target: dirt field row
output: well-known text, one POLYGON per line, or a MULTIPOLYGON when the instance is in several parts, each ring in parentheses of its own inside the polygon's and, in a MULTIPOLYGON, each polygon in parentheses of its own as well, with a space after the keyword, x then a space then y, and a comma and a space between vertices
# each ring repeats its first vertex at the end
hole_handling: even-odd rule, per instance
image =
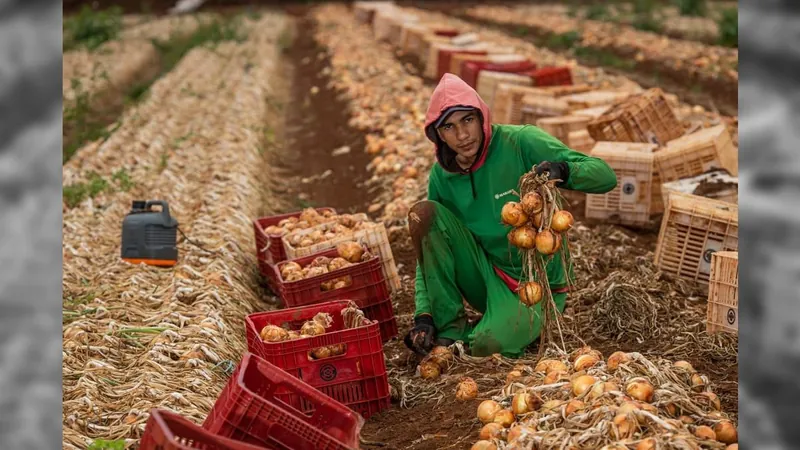
POLYGON ((64 448, 85 448, 94 439, 125 439, 132 444, 141 435, 151 407, 171 408, 198 423, 204 419, 245 346, 241 319, 258 306, 262 297, 255 272, 255 255, 250 243, 252 236, 251 218, 261 214, 272 204, 265 179, 271 172, 264 159, 274 150, 266 138, 265 127, 276 127, 278 114, 270 102, 281 97, 281 85, 272 81, 280 71, 278 38, 285 25, 285 16, 267 13, 258 21, 245 23, 250 32, 246 43, 221 43, 215 50, 194 48, 170 74, 155 83, 151 97, 127 114, 120 128, 104 144, 85 147, 64 169, 64 184, 88 179, 90 170, 108 181, 110 189, 64 212, 64 448), (167 199, 182 230, 197 246, 180 239, 180 263, 171 270, 131 265, 119 260, 119 229, 132 199, 167 199), (125 190, 114 174, 124 170, 130 183, 125 190))

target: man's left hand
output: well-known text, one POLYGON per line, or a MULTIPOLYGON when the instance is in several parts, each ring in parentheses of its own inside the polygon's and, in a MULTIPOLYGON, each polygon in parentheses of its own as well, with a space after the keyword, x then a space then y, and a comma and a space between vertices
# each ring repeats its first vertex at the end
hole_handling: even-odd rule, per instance
POLYGON ((551 180, 561 180, 560 185, 567 182, 569 175, 569 165, 565 162, 554 162, 544 161, 536 166, 536 174, 539 175, 548 171, 548 178, 551 180))

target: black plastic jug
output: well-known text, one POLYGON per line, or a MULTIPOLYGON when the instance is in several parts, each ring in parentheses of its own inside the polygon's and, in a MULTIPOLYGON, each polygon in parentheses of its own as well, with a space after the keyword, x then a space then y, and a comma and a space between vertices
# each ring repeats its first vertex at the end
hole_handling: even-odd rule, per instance
POLYGON ((121 255, 123 260, 136 264, 142 263, 151 265, 168 267, 173 266, 177 263, 178 254, 177 243, 177 234, 178 224, 177 220, 170 216, 169 207, 166 201, 160 200, 151 200, 145 201, 137 200, 132 202, 132 209, 126 216, 122 225, 122 246, 121 255), (161 211, 153 211, 152 206, 161 206, 161 211))

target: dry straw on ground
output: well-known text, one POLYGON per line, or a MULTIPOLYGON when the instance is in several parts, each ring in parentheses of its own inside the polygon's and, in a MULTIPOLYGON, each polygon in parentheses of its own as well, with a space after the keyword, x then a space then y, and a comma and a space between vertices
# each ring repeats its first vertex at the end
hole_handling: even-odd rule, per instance
POLYGON ((178 412, 198 424, 203 421, 245 347, 242 319, 260 303, 252 240, 251 218, 262 212, 265 137, 263 127, 275 118, 276 111, 268 107, 267 99, 281 94, 273 90, 279 52, 278 37, 286 21, 285 17, 266 13, 258 22, 246 21, 249 38, 245 43, 223 43, 213 50, 196 48, 173 71, 154 85, 152 96, 125 116, 121 126, 103 145, 91 144, 80 150, 76 159, 64 167, 64 182, 84 180, 92 169, 105 177, 124 167, 135 184, 131 191, 102 194, 64 212, 64 369, 64 448, 85 448, 94 438, 138 440, 150 409, 157 406, 178 412), (133 198, 167 199, 184 232, 205 249, 180 241, 180 263, 172 270, 130 265, 119 259, 119 228, 133 198))

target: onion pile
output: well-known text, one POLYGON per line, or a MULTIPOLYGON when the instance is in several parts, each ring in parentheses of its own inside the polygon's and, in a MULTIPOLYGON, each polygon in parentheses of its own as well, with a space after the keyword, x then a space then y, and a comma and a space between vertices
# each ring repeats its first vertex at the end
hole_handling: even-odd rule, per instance
MULTIPOLYGON (((260 337, 264 342, 271 343, 290 341, 318 336, 326 333, 333 323, 333 318, 329 313, 319 312, 312 319, 307 321, 302 324, 299 330, 293 330, 279 326, 270 324, 263 327, 260 332, 260 337)), ((308 355, 313 359, 322 359, 330 357, 342 355, 346 352, 346 344, 336 344, 312 349, 308 355)))
MULTIPOLYGON (((294 248, 301 248, 308 247, 335 239, 351 236, 356 232, 367 228, 374 224, 367 219, 366 215, 362 214, 343 214, 341 215, 332 215, 321 222, 308 226, 301 227, 300 224, 304 225, 310 222, 297 220, 293 225, 289 222, 284 224, 284 228, 288 226, 293 228, 282 235, 286 242, 294 248)), ((292 218, 283 220, 290 221, 292 218)))
POLYGON ((735 449, 738 441, 736 425, 720 408, 719 400, 706 383, 702 392, 696 392, 691 378, 698 373, 686 361, 670 362, 662 359, 654 363, 638 353, 615 352, 606 360, 600 352, 589 347, 583 347, 571 353, 567 359, 541 359, 534 366, 518 365, 509 373, 506 385, 499 395, 484 401, 477 408, 476 416, 482 425, 472 449, 583 448, 642 450, 663 448, 712 449, 735 449))
MULTIPOLYGON (((317 257, 305 267, 294 261, 285 262, 278 265, 281 278, 284 282, 293 282, 310 279, 356 264, 371 257, 368 251, 362 246, 356 242, 348 241, 337 245, 337 257, 331 258, 324 256, 317 257)), ((348 287, 352 285, 352 278, 348 274, 334 279, 322 282, 320 286, 323 291, 329 291, 348 287)))
POLYGON ((276 225, 268 226, 264 228, 265 233, 271 236, 282 236, 292 231, 311 228, 320 224, 333 221, 340 217, 329 210, 326 210, 321 213, 313 208, 305 208, 298 217, 292 217, 283 219, 276 225))

